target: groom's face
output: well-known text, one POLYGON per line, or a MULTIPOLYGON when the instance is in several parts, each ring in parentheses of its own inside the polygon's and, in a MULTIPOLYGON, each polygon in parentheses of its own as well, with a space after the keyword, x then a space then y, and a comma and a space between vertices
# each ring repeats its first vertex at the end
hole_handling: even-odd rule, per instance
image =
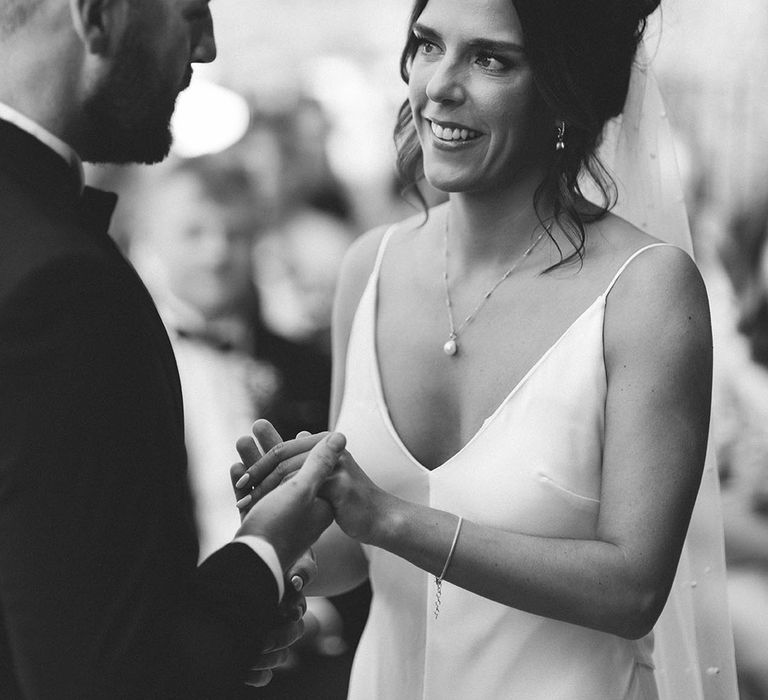
POLYGON ((216 53, 212 22, 207 0, 129 0, 130 28, 123 35, 109 70, 86 102, 84 110, 91 132, 97 135, 89 152, 83 154, 85 161, 124 163, 130 162, 151 163, 160 161, 167 155, 171 144, 170 121, 178 94, 187 87, 192 75, 192 63, 213 61, 216 53))

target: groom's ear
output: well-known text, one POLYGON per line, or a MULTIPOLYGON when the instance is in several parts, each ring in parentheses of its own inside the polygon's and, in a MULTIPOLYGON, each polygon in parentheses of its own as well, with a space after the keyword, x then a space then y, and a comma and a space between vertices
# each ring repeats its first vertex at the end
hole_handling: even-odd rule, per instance
POLYGON ((70 11, 74 29, 88 53, 101 56, 109 56, 114 54, 124 35, 130 28, 130 0, 69 0, 70 11))

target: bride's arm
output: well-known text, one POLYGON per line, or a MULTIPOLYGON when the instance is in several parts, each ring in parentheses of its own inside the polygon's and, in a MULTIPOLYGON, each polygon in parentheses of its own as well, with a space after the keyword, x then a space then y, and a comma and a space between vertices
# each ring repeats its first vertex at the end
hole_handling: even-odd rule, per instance
MULTIPOLYGON (((651 629, 664 605, 673 580, 702 471, 708 433, 711 381, 711 337, 706 292, 693 262, 678 249, 661 248, 641 257, 627 269, 610 295, 605 322, 605 360, 608 378, 601 500, 596 539, 590 540, 541 537, 497 530, 464 521, 445 579, 457 586, 518 609, 631 638, 641 637, 651 629)), ((347 454, 322 495, 331 499, 338 523, 352 537, 392 552, 436 576, 442 571, 457 527, 458 516, 403 501, 377 488, 347 454)))

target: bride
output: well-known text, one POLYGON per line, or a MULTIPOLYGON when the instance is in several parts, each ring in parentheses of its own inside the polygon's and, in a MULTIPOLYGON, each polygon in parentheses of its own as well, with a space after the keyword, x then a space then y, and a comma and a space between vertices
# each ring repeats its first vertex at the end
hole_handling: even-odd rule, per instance
MULTIPOLYGON (((678 587, 695 587, 696 581, 675 579, 705 463, 709 421, 712 351, 706 291, 689 255, 611 212, 615 189, 595 155, 606 124, 623 111, 630 85, 643 71, 633 62, 653 0, 420 0, 415 4, 401 67, 410 92, 396 132, 400 173, 413 186, 422 178, 450 195, 449 202, 420 216, 365 235, 350 250, 340 279, 334 325, 334 426, 348 437, 348 452, 324 491, 338 521, 315 547, 320 574, 308 594, 335 594, 370 577, 374 595, 370 615, 354 664, 349 697, 359 699, 459 698, 576 700, 735 698, 727 626, 719 628, 723 657, 697 656, 695 611, 678 600, 678 587), (654 630, 674 584, 675 618, 654 654, 654 630)), ((280 460, 306 448, 301 441, 281 445, 280 460)), ((263 425, 256 430, 261 442, 274 442, 263 425)), ((243 462, 250 465, 256 456, 244 447, 243 462)))

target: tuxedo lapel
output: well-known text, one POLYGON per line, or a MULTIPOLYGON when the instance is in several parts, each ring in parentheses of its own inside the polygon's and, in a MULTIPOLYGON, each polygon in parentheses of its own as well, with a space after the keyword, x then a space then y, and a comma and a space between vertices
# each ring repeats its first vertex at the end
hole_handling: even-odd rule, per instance
POLYGON ((148 290, 133 266, 125 257, 112 240, 108 237, 109 244, 118 260, 118 264, 126 279, 126 286, 132 290, 137 307, 141 310, 143 319, 152 331, 152 341, 163 364, 167 381, 167 390, 175 407, 178 418, 178 428, 183 432, 183 404, 181 387, 177 364, 170 340, 166 329, 160 317, 156 306, 148 290))

